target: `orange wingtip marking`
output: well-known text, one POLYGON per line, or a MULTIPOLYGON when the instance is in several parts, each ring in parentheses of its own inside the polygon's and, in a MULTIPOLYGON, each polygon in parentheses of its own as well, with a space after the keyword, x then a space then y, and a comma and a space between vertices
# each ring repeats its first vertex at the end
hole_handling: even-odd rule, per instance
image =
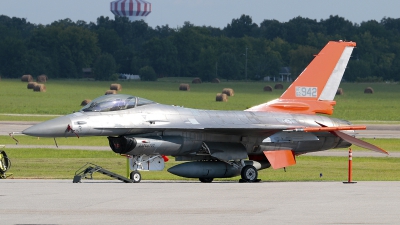
POLYGON ((263 152, 264 154, 267 158, 273 168, 273 169, 277 169, 282 168, 296 164, 295 156, 291 150, 280 150, 276 151, 265 151, 263 152))
POLYGON ((328 131, 332 131, 347 130, 365 130, 366 128, 366 126, 341 126, 339 127, 308 127, 303 129, 303 131, 308 132, 328 131))

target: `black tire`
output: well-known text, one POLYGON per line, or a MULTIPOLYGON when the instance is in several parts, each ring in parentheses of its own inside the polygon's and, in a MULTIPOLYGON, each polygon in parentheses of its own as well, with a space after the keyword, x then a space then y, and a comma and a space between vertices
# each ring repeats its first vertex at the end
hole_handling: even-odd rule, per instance
POLYGON ((213 180, 213 178, 199 178, 200 182, 205 183, 211 183, 213 180))
POLYGON ((6 151, 0 151, 0 174, 4 174, 8 170, 11 165, 11 163, 7 156, 8 155, 4 152, 6 151))
POLYGON ((241 178, 244 180, 249 182, 253 182, 257 181, 258 174, 257 170, 254 166, 250 165, 246 165, 248 166, 243 167, 241 171, 241 178))
POLYGON ((133 182, 134 183, 139 183, 141 180, 141 175, 139 171, 132 171, 130 174, 130 178, 133 182))

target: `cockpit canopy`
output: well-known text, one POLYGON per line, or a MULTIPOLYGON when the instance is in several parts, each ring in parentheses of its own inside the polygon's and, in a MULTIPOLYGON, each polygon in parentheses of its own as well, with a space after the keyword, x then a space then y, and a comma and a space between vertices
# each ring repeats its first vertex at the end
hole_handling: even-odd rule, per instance
POLYGON ((123 110, 137 107, 149 104, 154 104, 155 102, 142 98, 129 95, 121 94, 115 94, 113 95, 106 95, 99 97, 95 99, 87 105, 83 107, 80 111, 87 112, 103 112, 123 110))

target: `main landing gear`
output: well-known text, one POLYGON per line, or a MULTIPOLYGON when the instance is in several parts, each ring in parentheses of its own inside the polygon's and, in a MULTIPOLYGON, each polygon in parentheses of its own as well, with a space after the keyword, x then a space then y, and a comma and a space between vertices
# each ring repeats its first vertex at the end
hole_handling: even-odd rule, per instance
POLYGON ((246 165, 246 166, 242 168, 241 173, 241 178, 243 178, 238 181, 241 182, 259 182, 260 180, 261 179, 257 179, 258 175, 257 169, 253 166, 251 165, 246 165))
MULTIPOLYGON (((262 180, 258 179, 258 172, 256 168, 252 165, 247 165, 242 168, 240 173, 241 177, 242 178, 238 181, 241 183, 248 183, 259 182, 262 180)), ((214 178, 199 178, 199 181, 203 183, 210 183, 212 182, 214 178)))
POLYGON ((211 183, 213 180, 213 178, 199 178, 200 182, 205 183, 211 183))

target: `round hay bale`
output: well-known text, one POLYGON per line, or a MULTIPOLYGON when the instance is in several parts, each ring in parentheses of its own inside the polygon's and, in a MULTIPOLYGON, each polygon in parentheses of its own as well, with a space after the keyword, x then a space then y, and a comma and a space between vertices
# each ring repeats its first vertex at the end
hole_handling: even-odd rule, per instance
POLYGON ((279 83, 277 84, 275 84, 274 89, 283 89, 283 84, 279 83))
POLYGON ((90 99, 86 99, 82 101, 80 105, 81 106, 85 106, 91 102, 91 100, 90 99))
POLYGON ((34 92, 46 92, 46 88, 44 84, 36 84, 33 89, 34 92))
POLYGON ((116 94, 117 94, 116 90, 107 90, 105 93, 105 95, 116 94))
POLYGON ((218 101, 227 102, 228 100, 228 98, 226 94, 224 93, 217 93, 216 97, 216 101, 218 101))
POLYGON ((265 91, 272 92, 273 90, 271 86, 267 85, 268 86, 264 86, 263 91, 265 91))
POLYGON ((194 78, 192 81, 193 84, 198 84, 202 83, 202 80, 199 78, 194 78))
POLYGON ((234 92, 233 89, 229 88, 224 88, 222 92, 222 93, 227 95, 228 96, 234 96, 234 92))
POLYGON ((24 75, 21 77, 21 81, 24 82, 33 82, 33 77, 30 75, 24 75))
POLYGON ((373 94, 374 92, 373 88, 371 87, 367 87, 364 91, 365 94, 373 94))
POLYGON ((121 91, 122 89, 122 88, 121 84, 120 84, 114 83, 116 84, 111 84, 110 86, 110 90, 112 90, 121 91))
POLYGON ((34 87, 38 84, 35 82, 29 82, 27 86, 27 89, 34 89, 34 87))
POLYGON ((44 74, 41 75, 36 78, 36 80, 37 82, 42 83, 46 83, 48 79, 48 77, 44 74))
POLYGON ((210 82, 215 83, 220 83, 220 80, 217 78, 215 78, 210 82))
POLYGON ((179 90, 182 91, 189 91, 190 89, 190 88, 189 84, 182 83, 181 85, 180 83, 179 90))
POLYGON ((342 88, 338 88, 337 93, 336 91, 336 95, 343 95, 343 89, 342 88))

